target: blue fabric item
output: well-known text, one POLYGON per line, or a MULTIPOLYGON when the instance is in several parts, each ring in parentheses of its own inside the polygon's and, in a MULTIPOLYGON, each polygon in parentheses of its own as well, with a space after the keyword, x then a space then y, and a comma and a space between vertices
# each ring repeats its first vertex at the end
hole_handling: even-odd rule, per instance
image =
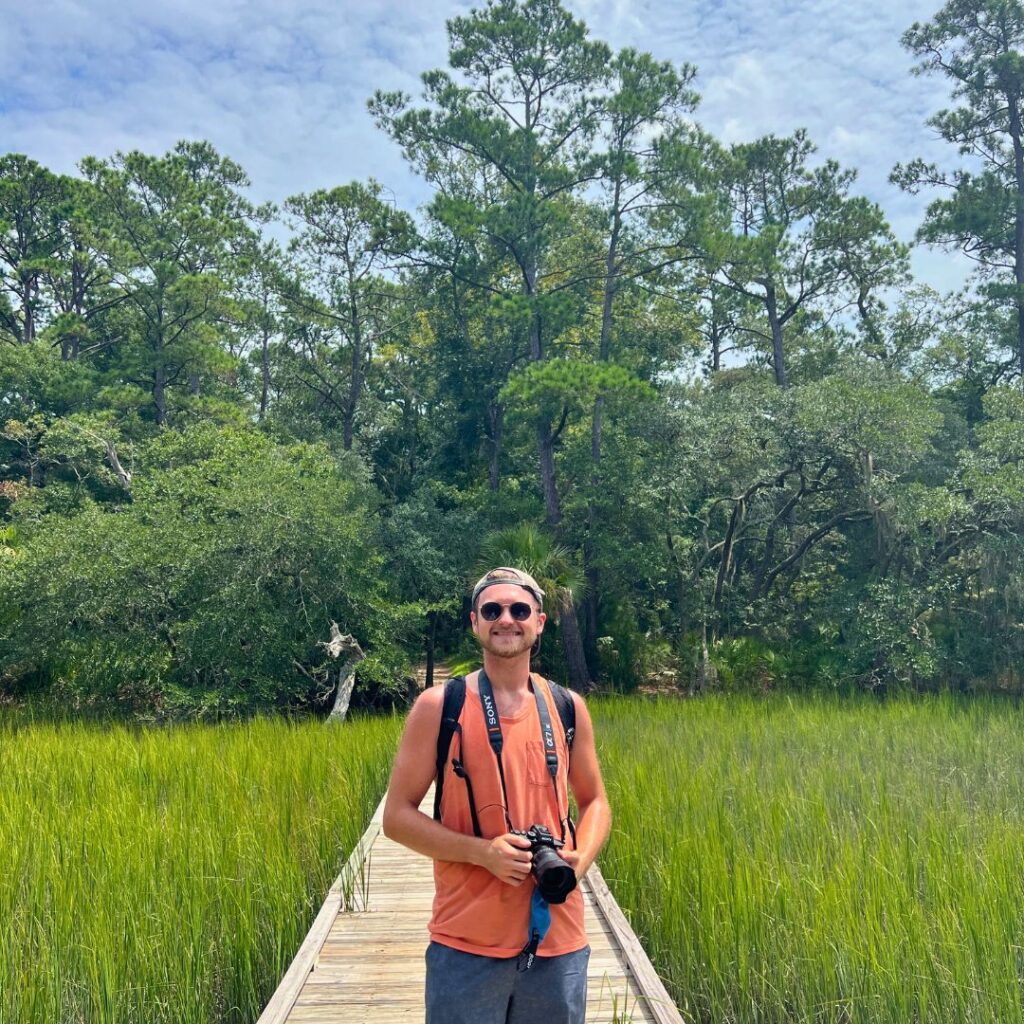
POLYGON ((527 941, 532 941, 535 930, 538 934, 538 943, 543 941, 550 927, 551 921, 550 906, 536 887, 532 895, 530 920, 527 941))

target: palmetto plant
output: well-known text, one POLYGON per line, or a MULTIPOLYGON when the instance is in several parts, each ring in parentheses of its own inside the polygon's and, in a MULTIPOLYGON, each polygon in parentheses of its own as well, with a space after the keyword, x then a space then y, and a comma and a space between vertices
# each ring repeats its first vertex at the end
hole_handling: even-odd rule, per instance
POLYGON ((567 611, 575 615, 575 601, 585 593, 586 580, 582 569, 576 564, 570 551, 530 524, 523 524, 490 534, 483 542, 476 571, 477 576, 497 566, 508 566, 520 569, 532 575, 545 593, 545 611, 559 624, 567 611))

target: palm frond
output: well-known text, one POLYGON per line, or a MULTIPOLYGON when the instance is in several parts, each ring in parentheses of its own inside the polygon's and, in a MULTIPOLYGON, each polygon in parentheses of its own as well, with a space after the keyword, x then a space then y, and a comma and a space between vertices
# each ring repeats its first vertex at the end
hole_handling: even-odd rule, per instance
POLYGON ((585 593, 587 580, 570 550, 531 524, 523 524, 489 534, 483 542, 475 572, 477 577, 497 566, 509 566, 523 570, 534 577, 546 594, 546 605, 557 615, 565 606, 585 593))

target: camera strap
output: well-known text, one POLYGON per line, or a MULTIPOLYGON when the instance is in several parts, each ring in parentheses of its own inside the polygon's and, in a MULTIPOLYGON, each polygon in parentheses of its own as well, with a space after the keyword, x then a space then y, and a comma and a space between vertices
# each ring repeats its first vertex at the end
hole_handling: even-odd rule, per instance
MULTIPOLYGON (((484 713, 489 742, 496 757, 503 796, 503 808, 509 831, 513 831, 509 811, 509 803, 502 761, 503 739, 492 686, 482 667, 478 677, 478 688, 484 713)), ((565 841, 566 824, 561 815, 557 788, 558 758, 554 732, 547 704, 540 688, 529 675, 528 681, 535 697, 539 717, 547 770, 551 778, 554 792, 556 812, 558 816, 561 833, 561 842, 565 841)))
POLYGON ((517 970, 521 972, 529 970, 532 966, 536 957, 539 945, 545 937, 550 927, 551 921, 551 916, 549 904, 536 888, 531 897, 531 909, 527 943, 518 955, 517 962, 517 970))
POLYGON ((508 831, 513 831, 509 813, 509 803, 502 759, 503 737, 492 686, 483 669, 480 669, 478 681, 478 688, 485 720, 489 743, 496 757, 502 791, 503 800, 502 805, 508 831))

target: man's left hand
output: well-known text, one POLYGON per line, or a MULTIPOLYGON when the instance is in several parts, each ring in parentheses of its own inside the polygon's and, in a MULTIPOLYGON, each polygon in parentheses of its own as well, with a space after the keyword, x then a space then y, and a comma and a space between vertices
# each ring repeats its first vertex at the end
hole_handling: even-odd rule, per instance
POLYGON ((581 852, 577 850, 569 851, 564 849, 558 853, 573 869, 576 875, 577 881, 581 880, 590 866, 592 860, 583 860, 581 852))

